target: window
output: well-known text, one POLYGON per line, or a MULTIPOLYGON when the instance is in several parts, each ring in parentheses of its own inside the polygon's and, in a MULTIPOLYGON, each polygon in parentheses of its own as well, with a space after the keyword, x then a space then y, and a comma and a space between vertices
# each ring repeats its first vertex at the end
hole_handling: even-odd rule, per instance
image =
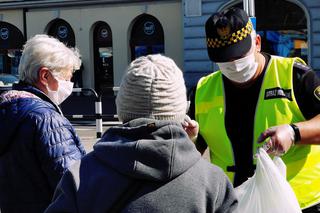
POLYGON ((113 92, 113 84, 114 86, 113 79, 113 57, 112 36, 112 32, 110 26, 104 22, 100 21, 95 24, 93 35, 93 47, 94 55, 95 89, 99 93, 113 92))
POLYGON ((23 35, 19 29, 13 25, 9 23, 0 21, 0 73, 6 73, 18 76, 18 68, 21 55, 21 51, 22 47, 25 42, 24 36, 23 35))
POLYGON ((47 34, 52 36, 56 38, 60 41, 64 43, 68 46, 71 47, 75 47, 75 35, 73 30, 69 23, 68 24, 65 20, 57 18, 49 23, 48 26, 47 34))
POLYGON ((143 14, 135 19, 134 23, 132 27, 131 35, 130 39, 131 61, 141 56, 144 56, 149 54, 164 53, 164 34, 162 26, 160 22, 156 18, 152 16, 147 14, 143 14))

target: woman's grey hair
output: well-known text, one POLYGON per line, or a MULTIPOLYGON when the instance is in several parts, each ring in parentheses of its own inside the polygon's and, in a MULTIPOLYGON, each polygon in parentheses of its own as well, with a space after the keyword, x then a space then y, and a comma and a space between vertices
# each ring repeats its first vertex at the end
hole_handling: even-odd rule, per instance
POLYGON ((66 68, 72 67, 74 71, 79 69, 81 64, 80 54, 78 48, 70 48, 68 47, 57 39, 44 34, 39 34, 29 39, 24 46, 19 66, 19 79, 27 83, 32 84, 36 83, 38 79, 38 74, 41 67, 46 67, 53 72, 58 73, 62 70, 66 68))

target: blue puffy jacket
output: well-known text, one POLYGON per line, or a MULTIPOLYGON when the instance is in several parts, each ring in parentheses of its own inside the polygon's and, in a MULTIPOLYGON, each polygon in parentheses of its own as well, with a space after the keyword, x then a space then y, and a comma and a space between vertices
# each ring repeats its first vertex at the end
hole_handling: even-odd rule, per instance
POLYGON ((32 86, 21 83, 14 85, 13 90, 5 93, 0 96, 0 212, 42 212, 47 207, 51 200, 56 186, 64 172, 69 166, 85 155, 85 151, 74 129, 70 123, 62 114, 60 110, 44 93, 32 86))

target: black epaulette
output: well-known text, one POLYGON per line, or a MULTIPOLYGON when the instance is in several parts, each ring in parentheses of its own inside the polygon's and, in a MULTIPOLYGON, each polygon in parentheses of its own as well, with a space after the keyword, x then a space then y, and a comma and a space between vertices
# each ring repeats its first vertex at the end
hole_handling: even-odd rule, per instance
POLYGON ((304 64, 299 62, 294 62, 294 66, 293 64, 294 70, 295 70, 301 75, 302 75, 310 71, 312 71, 312 68, 307 65, 304 64))

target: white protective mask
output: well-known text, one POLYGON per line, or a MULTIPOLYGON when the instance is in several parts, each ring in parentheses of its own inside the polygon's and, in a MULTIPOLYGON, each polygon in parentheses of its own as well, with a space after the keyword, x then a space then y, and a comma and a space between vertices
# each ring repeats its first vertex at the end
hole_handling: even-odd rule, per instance
POLYGON ((71 95, 73 88, 73 82, 64 80, 56 79, 58 82, 58 90, 56 91, 51 90, 47 85, 47 89, 48 93, 47 95, 55 104, 60 105, 67 97, 71 95))
POLYGON ((251 79, 254 75, 258 66, 258 65, 257 61, 256 63, 255 60, 254 52, 243 58, 229 62, 217 63, 223 75, 224 75, 229 79, 233 81, 238 83, 242 83, 246 82, 251 79))

